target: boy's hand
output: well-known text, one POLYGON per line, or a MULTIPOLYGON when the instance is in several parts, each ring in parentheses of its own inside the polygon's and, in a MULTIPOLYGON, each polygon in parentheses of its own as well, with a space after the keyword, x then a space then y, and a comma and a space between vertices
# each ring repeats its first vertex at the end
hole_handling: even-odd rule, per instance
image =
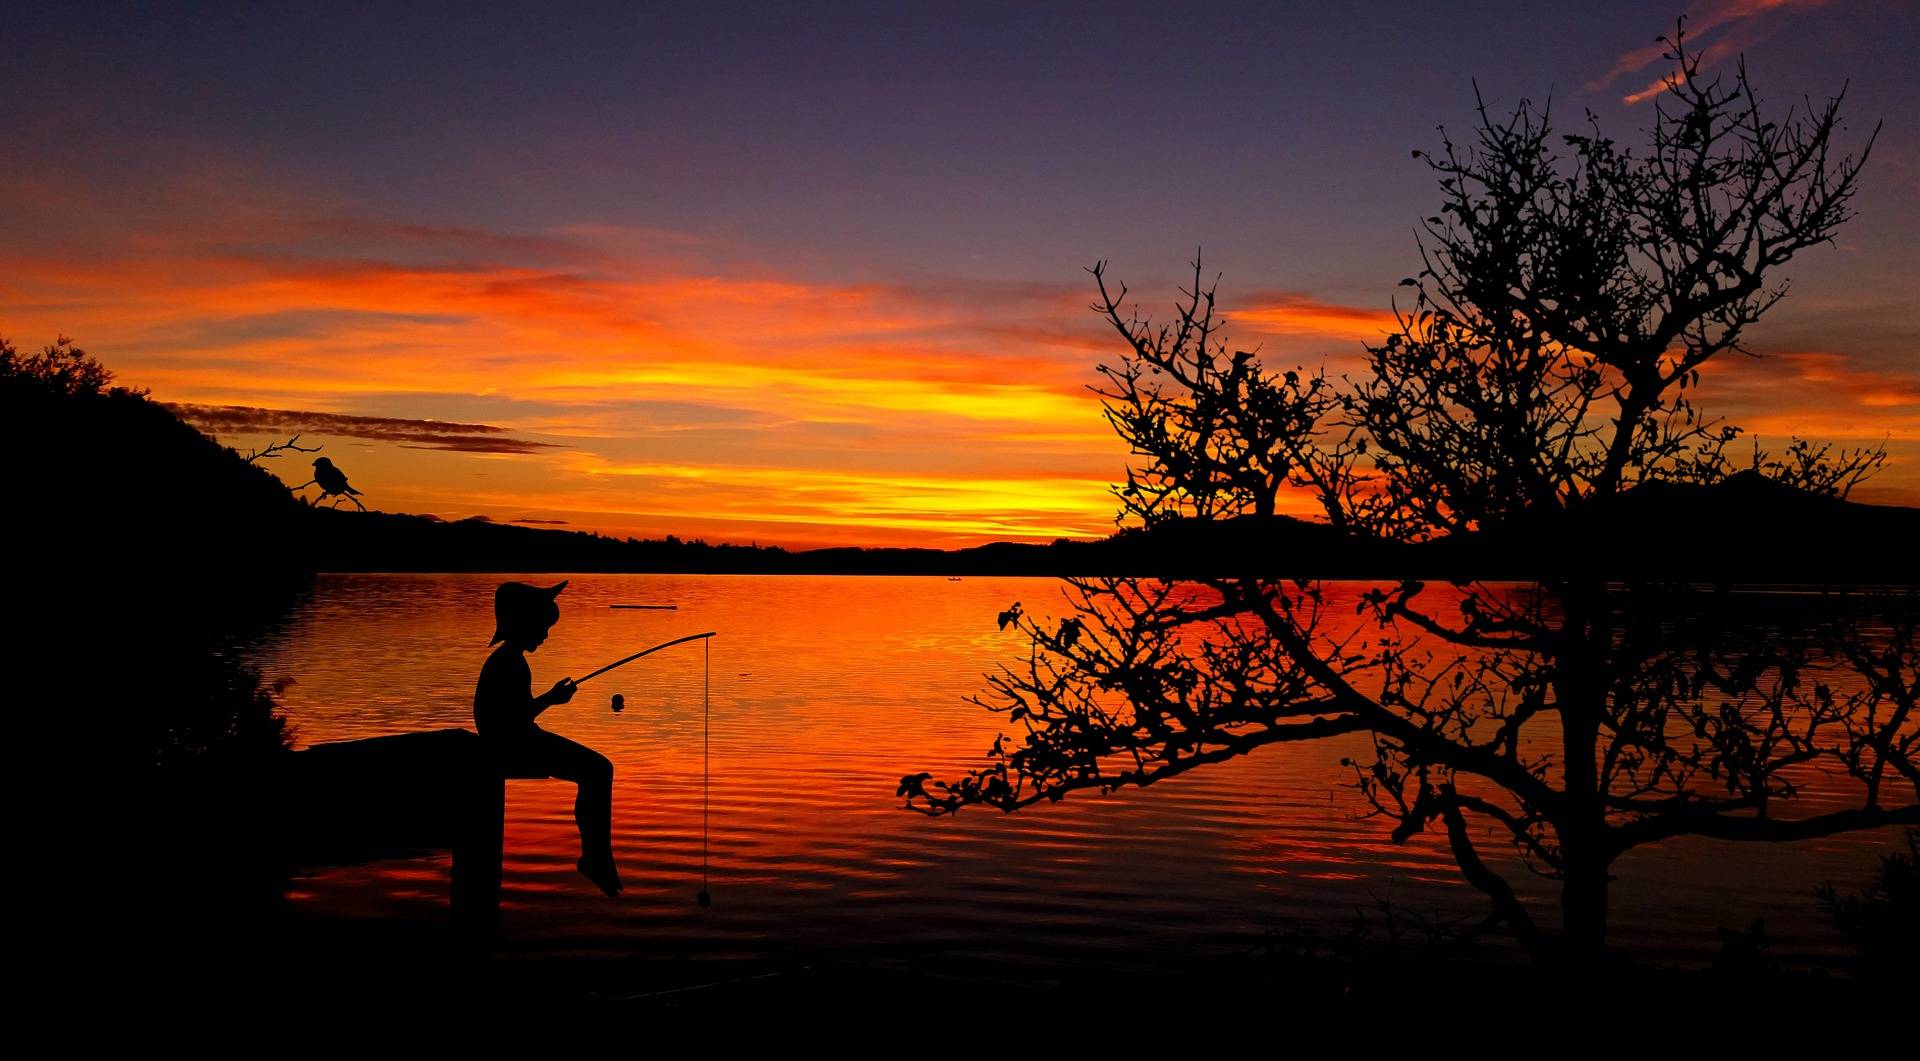
POLYGON ((564 704, 569 702, 573 697, 577 687, 572 678, 563 678, 553 686, 545 696, 546 700, 554 704, 564 704))

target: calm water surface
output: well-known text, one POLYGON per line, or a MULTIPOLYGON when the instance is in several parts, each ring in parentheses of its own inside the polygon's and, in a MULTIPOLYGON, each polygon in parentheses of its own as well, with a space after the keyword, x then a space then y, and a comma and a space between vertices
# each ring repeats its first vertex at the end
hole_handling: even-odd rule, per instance
MULTIPOLYGON (((627 894, 608 901, 577 873, 570 784, 554 780, 510 782, 501 927, 503 947, 516 952, 763 957, 819 953, 884 962, 893 958, 1132 964, 1214 957, 1247 949, 1268 929, 1333 928, 1382 899, 1423 916, 1477 918, 1485 908, 1435 837, 1395 846, 1346 782, 1340 756, 1365 754, 1364 738, 1273 747, 1142 790, 1077 795, 1010 815, 979 807, 937 820, 899 809, 898 778, 923 769, 948 778, 980 763, 1003 720, 962 699, 983 689, 982 674, 1025 651, 1019 636, 996 631, 995 614, 1017 599, 1033 612, 1064 614, 1058 583, 1049 579, 577 575, 561 598, 562 620, 531 661, 537 690, 673 636, 711 629, 711 910, 692 904, 701 879, 702 652, 698 643, 660 653, 584 686, 573 703, 548 710, 542 725, 604 752, 616 765, 614 842, 627 894), (610 603, 675 603, 678 611, 610 610, 610 603), (613 692, 626 695, 624 714, 608 710, 613 692)), ((473 684, 488 650, 496 575, 325 575, 283 629, 252 652, 266 676, 295 679, 283 698, 301 744, 470 725, 473 684)), ((1719 949, 1715 930, 1765 919, 1775 958, 1800 964, 1830 960, 1840 946, 1812 902, 1819 881, 1858 886, 1895 838, 1888 831, 1787 845, 1676 842, 1632 853, 1617 865, 1612 941, 1654 961, 1707 962, 1719 949)), ((296 882, 295 902, 331 914, 443 919, 450 861, 444 856, 320 870, 296 882)), ((1508 859, 1501 866, 1528 896, 1551 894, 1508 859)), ((1482 852, 1498 862, 1507 850, 1490 839, 1482 852)))

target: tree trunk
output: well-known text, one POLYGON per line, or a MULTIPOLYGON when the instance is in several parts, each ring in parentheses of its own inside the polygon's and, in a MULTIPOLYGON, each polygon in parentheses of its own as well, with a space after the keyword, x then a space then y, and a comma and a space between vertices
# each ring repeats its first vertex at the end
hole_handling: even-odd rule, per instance
POLYGON ((1610 853, 1606 850, 1606 824, 1596 752, 1601 722, 1606 710, 1605 665, 1611 649, 1612 631, 1603 582, 1571 585, 1564 599, 1566 609, 1565 644, 1556 681, 1556 696, 1562 706, 1565 803, 1558 824, 1563 864, 1562 912, 1563 920, 1562 960, 1572 969, 1590 968, 1601 960, 1605 946, 1610 853))
POLYGON ((1583 844, 1580 850, 1565 849, 1565 873, 1561 897, 1563 924, 1561 960, 1570 970, 1578 971, 1593 968, 1604 957, 1608 907, 1608 867, 1606 861, 1587 852, 1588 844, 1583 844))

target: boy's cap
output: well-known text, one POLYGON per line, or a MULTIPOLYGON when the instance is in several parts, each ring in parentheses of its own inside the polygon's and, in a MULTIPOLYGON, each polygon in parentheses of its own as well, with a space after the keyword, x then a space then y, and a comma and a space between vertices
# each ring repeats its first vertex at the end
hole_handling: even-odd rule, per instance
POLYGON ((569 582, 565 580, 555 585, 543 588, 520 582, 507 582, 500 585, 496 591, 494 606, 497 627, 489 644, 496 644, 505 639, 507 629, 536 622, 550 624, 558 619, 558 610, 554 600, 569 582))

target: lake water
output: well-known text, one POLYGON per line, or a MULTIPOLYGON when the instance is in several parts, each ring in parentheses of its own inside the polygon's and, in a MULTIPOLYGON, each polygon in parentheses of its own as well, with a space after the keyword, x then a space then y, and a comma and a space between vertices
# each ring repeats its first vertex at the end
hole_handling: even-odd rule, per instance
MULTIPOLYGON (((537 690, 674 636, 711 629, 711 909, 700 910, 703 664, 699 642, 665 651, 585 685, 573 703, 548 710, 542 725, 603 752, 616 764, 614 845, 627 892, 609 901, 576 873, 570 784, 553 780, 510 782, 500 937, 508 952, 748 958, 827 954, 848 960, 985 961, 1029 967, 1068 962, 1123 968, 1232 955, 1256 944, 1265 930, 1336 929, 1380 899, 1419 915, 1478 919, 1482 896, 1462 881, 1438 836, 1396 845, 1347 784, 1340 757, 1366 754, 1364 737, 1272 747, 1141 790, 1077 795, 1010 815, 980 807, 935 820, 904 810, 894 794, 901 775, 927 769, 945 778, 977 765, 1005 720, 963 700, 984 689, 983 673, 1025 654, 1024 640, 996 629, 995 614, 1017 599, 1032 613, 1065 614, 1059 583, 1048 579, 577 575, 561 598, 562 620, 531 661, 537 690), (674 603, 678 611, 610 610, 611 603, 674 603), (624 714, 608 710, 612 693, 625 694, 624 714)), ((293 678, 282 700, 301 744, 471 725, 471 693, 492 632, 491 597, 501 575, 324 575, 286 624, 250 654, 268 678, 293 678)), ((1821 964, 1841 951, 1812 898, 1822 880, 1857 887, 1898 837, 1888 830, 1786 845, 1678 841, 1630 853, 1616 865, 1611 942, 1655 962, 1706 963, 1720 948, 1715 929, 1765 919, 1773 956, 1791 964, 1821 964)), ((294 883, 293 901, 318 913, 428 919, 446 917, 449 858, 445 855, 318 870, 294 883)), ((1483 849, 1530 898, 1551 896, 1490 837, 1483 849)))

